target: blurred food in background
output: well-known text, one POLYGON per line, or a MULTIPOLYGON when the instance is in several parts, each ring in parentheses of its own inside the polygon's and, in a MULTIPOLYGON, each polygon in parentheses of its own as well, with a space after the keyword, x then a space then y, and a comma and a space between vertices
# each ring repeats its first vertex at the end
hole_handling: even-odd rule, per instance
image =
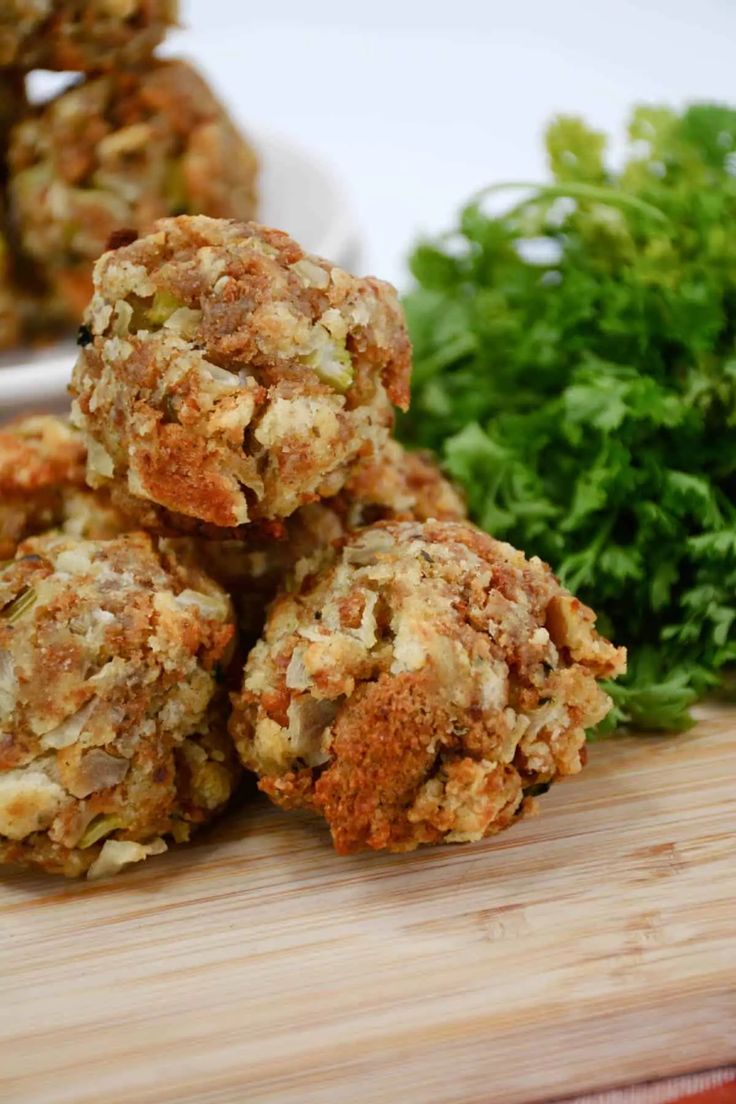
POLYGON ((179 0, 45 0, 6 0, 0 16, 0 65, 25 70, 40 68, 53 70, 91 72, 146 62, 169 28, 177 24, 179 0))
POLYGON ((157 218, 191 212, 248 220, 256 215, 258 162, 255 153, 200 74, 188 62, 156 59, 152 52, 178 17, 174 0, 121 0, 115 3, 23 3, 17 0, 0 20, 0 349, 54 335, 77 324, 91 293, 91 268, 112 234, 122 229, 146 232, 157 218), (25 76, 36 67, 80 72, 79 80, 42 105, 28 106, 25 93, 25 76))

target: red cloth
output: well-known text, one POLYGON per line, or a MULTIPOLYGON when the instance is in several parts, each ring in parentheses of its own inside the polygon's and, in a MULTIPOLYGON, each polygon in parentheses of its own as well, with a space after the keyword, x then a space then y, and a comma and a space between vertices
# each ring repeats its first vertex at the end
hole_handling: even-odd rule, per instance
POLYGON ((679 1098, 677 1104, 736 1104, 736 1075, 733 1080, 718 1087, 709 1089, 679 1098))
POLYGON ((594 1093, 557 1102, 557 1104, 736 1104, 736 1067, 731 1067, 685 1075, 673 1078, 594 1093))

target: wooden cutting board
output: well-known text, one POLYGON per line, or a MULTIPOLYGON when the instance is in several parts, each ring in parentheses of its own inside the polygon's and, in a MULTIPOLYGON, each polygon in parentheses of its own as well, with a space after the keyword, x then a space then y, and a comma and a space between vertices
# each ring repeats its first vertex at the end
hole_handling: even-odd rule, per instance
POLYGON ((25 874, 9 874, 1 883, 0 1101, 27 1104, 249 1104, 273 1101, 306 1104, 515 1104, 736 1060, 736 710, 713 706, 693 731, 678 738, 628 738, 594 746, 584 776, 553 789, 542 801, 542 815, 487 843, 394 856, 336 857, 315 822, 273 810, 259 798, 195 844, 104 884, 71 884, 25 874))

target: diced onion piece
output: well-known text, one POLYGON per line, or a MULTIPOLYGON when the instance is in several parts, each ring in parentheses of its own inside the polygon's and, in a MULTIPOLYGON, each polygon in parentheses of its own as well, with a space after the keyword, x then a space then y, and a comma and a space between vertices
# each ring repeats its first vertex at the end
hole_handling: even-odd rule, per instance
POLYGON ((220 621, 225 621, 229 615, 229 607, 226 597, 218 595, 209 595, 190 589, 185 589, 176 596, 176 601, 180 606, 197 608, 203 616, 220 621))
POLYGON ((299 275, 307 286, 312 286, 321 289, 325 289, 329 286, 330 278, 329 273, 316 263, 305 257, 291 265, 290 268, 299 275))
POLYGON ((97 698, 93 697, 78 710, 69 716, 57 726, 44 734, 40 741, 41 745, 45 750, 66 748, 78 740, 89 718, 97 705, 97 698))
POLYGON ((117 873, 127 865, 145 860, 148 856, 163 853, 167 848, 165 842, 159 838, 146 845, 130 841, 106 840, 99 855, 88 871, 87 877, 91 880, 99 879, 111 876, 117 873))

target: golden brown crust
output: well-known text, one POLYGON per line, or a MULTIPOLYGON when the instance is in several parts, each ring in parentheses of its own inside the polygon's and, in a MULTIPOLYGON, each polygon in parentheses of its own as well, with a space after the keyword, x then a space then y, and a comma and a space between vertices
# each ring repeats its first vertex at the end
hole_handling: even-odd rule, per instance
POLYGON ((132 496, 126 487, 116 484, 111 487, 111 497, 114 504, 140 528, 174 538, 184 534, 214 542, 237 543, 260 552, 273 551, 281 576, 301 558, 357 529, 380 520, 465 520, 468 510, 461 493, 442 473, 436 461, 429 452, 409 452, 393 439, 389 439, 377 455, 358 461, 343 489, 338 494, 300 508, 288 519, 262 520, 226 530, 132 496))
POLYGON ((196 217, 164 220, 151 235, 103 256, 96 267, 97 290, 87 316, 90 340, 81 351, 73 379, 77 418, 89 445, 88 478, 93 485, 118 484, 130 495, 164 508, 174 525, 177 513, 226 530, 255 520, 284 518, 306 503, 334 495, 344 486, 357 462, 383 447, 393 420, 392 402, 406 405, 411 351, 394 289, 373 279, 353 277, 325 261, 305 254, 286 234, 257 225, 196 217))
POLYGON ((62 419, 40 416, 20 419, 0 429, 0 560, 12 557, 18 543, 32 533, 44 530, 56 524, 62 512, 62 501, 66 488, 83 486, 86 454, 81 438, 62 419))
POLYGON ((19 418, 0 428, 0 494, 4 498, 9 495, 33 493, 45 488, 63 483, 84 487, 86 452, 81 436, 63 419, 44 415, 19 418))
POLYGON ((178 21, 178 0, 4 0, 0 18, 0 65, 28 70, 37 68, 91 72, 138 63, 147 59, 168 29, 178 21))
POLYGON ((339 852, 370 847, 404 851, 424 843, 474 840, 503 829, 529 807, 524 790, 579 771, 584 761, 585 728, 599 722, 611 705, 595 679, 614 676, 625 667, 625 654, 594 632, 594 615, 561 587, 548 568, 466 524, 446 521, 402 522, 382 522, 348 537, 341 546, 297 565, 295 591, 281 595, 271 607, 262 639, 248 657, 242 691, 236 698, 230 727, 245 765, 259 772, 261 788, 285 807, 307 806, 324 814, 339 852))
POLYGON ((316 780, 314 803, 331 825, 336 849, 344 853, 368 847, 376 849, 399 849, 412 840, 412 825, 400 814, 412 805, 415 795, 432 768, 440 746, 450 749, 460 742, 453 732, 452 708, 428 670, 418 672, 405 672, 395 677, 384 671, 376 681, 363 684, 354 693, 334 724, 331 752, 335 763, 316 780))
POLYGON ((20 542, 33 535, 55 529, 80 537, 103 539, 118 535, 133 527, 123 513, 114 507, 105 492, 92 492, 85 487, 86 450, 80 436, 65 419, 46 415, 18 418, 0 429, 0 560, 11 558, 20 542))

